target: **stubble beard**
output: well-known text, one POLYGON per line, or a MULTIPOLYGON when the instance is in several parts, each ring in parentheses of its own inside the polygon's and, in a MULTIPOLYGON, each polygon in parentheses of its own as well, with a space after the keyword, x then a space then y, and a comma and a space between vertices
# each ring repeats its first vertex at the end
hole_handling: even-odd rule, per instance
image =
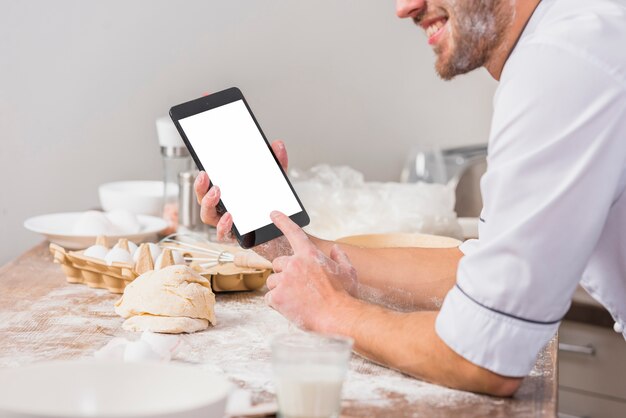
POLYGON ((440 77, 445 80, 450 80, 459 75, 464 74, 483 66, 488 62, 493 54, 500 46, 513 19, 513 2, 509 0, 452 0, 449 5, 450 9, 448 26, 449 34, 449 40, 442 46, 435 46, 437 57, 435 68, 440 77))

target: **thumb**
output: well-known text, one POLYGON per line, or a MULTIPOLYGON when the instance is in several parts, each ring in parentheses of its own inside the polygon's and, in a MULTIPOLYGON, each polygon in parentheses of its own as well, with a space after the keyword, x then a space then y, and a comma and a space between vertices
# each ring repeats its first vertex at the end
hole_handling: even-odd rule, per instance
POLYGON ((331 247, 330 254, 330 258, 340 266, 343 267, 352 268, 352 265, 346 253, 341 249, 339 245, 335 244, 331 247))

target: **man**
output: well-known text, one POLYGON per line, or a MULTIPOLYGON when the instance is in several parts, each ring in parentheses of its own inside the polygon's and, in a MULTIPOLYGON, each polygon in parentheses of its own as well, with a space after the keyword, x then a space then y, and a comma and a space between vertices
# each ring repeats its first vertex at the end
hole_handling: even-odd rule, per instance
MULTIPOLYGON (((489 143, 488 170, 481 182, 484 203, 478 240, 468 241, 457 249, 365 249, 336 244, 307 235, 284 215, 275 211, 270 218, 286 235, 258 249, 273 258, 274 274, 268 277, 266 303, 306 330, 351 336, 355 341, 355 350, 374 361, 428 381, 460 389, 502 396, 512 395, 533 366, 538 352, 554 335, 579 282, 612 313, 618 330, 626 321, 626 83, 626 5, 619 0, 397 0, 397 15, 412 20, 424 29, 437 57, 435 68, 442 78, 449 79, 483 66, 501 83, 494 98, 494 112, 489 143), (357 299, 359 286, 403 289, 405 297, 417 310, 409 313, 394 312, 357 299), (440 310, 430 302, 435 298, 445 298, 440 310)), ((197 178, 196 189, 204 221, 218 226, 220 236, 231 229, 233 219, 228 213, 219 219, 214 209, 220 195, 217 186, 208 191, 209 178, 203 173, 197 178)), ((284 144, 275 141, 272 148, 284 167, 288 164, 284 144)))

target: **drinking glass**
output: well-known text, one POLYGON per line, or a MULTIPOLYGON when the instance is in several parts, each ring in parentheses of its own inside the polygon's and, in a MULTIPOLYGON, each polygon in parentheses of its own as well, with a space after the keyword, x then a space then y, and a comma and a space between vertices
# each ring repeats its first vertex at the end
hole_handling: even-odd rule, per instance
POLYGON ((412 183, 420 181, 428 183, 433 183, 446 184, 448 180, 448 174, 446 171, 446 166, 443 153, 439 147, 426 145, 419 147, 413 147, 409 152, 404 165, 401 175, 401 182, 406 183, 412 183))
POLYGON ((334 336, 323 336, 316 333, 300 333, 282 334, 274 338, 271 345, 272 351, 272 361, 274 380, 278 404, 279 418, 334 418, 339 416, 341 405, 341 395, 342 387, 348 368, 353 342, 350 338, 334 336))

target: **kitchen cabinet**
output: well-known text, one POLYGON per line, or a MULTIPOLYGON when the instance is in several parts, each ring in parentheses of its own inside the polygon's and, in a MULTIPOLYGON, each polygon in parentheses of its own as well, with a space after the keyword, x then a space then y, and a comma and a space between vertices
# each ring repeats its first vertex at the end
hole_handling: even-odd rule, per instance
POLYGON ((558 392, 559 400, 559 418, 577 418, 581 417, 590 418, 624 418, 626 415, 626 403, 622 401, 617 400, 583 392, 560 387, 558 392))
POLYGON ((586 417, 590 418, 613 417, 626 417, 626 347, 626 342, 622 335, 613 331, 610 315, 602 306, 579 289, 574 298, 571 309, 559 328, 559 403, 558 410, 562 417, 586 417))

